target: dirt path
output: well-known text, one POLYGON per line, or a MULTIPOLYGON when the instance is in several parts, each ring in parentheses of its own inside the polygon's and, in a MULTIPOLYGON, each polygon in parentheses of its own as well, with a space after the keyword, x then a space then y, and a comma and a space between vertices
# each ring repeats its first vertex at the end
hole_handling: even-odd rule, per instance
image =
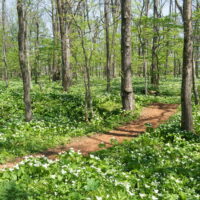
MULTIPOLYGON (((156 128, 160 124, 169 119, 169 117, 173 115, 177 110, 178 104, 167 104, 155 103, 150 106, 144 108, 138 120, 133 121, 123 126, 121 126, 115 129, 103 134, 96 134, 92 136, 86 136, 75 138, 68 144, 55 148, 49 149, 43 153, 37 154, 32 155, 35 156, 45 156, 51 159, 55 159, 60 152, 67 151, 72 148, 76 151, 80 150, 84 155, 89 154, 87 153, 94 152, 100 150, 99 144, 102 143, 106 146, 104 147, 107 148, 112 147, 111 140, 114 139, 121 143, 124 139, 129 140, 145 132, 146 127, 145 124, 148 123, 152 124, 153 128, 156 128)), ((3 165, 0 165, 0 169, 6 168, 10 168, 16 165, 16 164, 24 159, 24 157, 21 157, 12 162, 7 163, 3 165)))

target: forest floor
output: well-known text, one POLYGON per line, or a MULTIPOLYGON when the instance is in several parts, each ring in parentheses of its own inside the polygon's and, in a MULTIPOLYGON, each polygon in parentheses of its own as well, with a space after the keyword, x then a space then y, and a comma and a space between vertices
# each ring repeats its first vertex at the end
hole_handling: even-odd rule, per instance
MULTIPOLYGON (((97 151, 106 148, 110 147, 117 142, 121 143, 125 140, 130 140, 135 137, 145 132, 148 124, 152 126, 152 128, 156 128, 162 123, 170 118, 174 114, 177 112, 178 104, 170 104, 154 103, 149 106, 144 108, 141 113, 140 117, 138 119, 128 123, 115 129, 105 133, 97 133, 91 136, 87 136, 77 137, 71 140, 71 142, 67 144, 54 148, 49 149, 41 153, 32 155, 33 157, 37 157, 44 156, 50 159, 55 159, 59 153, 67 151, 72 148, 76 151, 81 151, 82 154, 87 155, 88 153, 97 151)), ((0 169, 11 168, 24 159, 25 159, 26 155, 25 157, 20 157, 10 162, 0 165, 0 169)))

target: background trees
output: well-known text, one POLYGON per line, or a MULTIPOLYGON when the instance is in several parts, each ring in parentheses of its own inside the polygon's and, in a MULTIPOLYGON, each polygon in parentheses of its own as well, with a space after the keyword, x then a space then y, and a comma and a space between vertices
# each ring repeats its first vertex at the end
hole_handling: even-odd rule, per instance
MULTIPOLYGON (((27 63, 31 79, 41 86, 44 78, 48 77, 49 80, 62 82, 63 90, 67 92, 70 86, 80 81, 84 82, 85 90, 86 112, 92 113, 92 96, 94 95, 91 89, 93 80, 98 78, 107 80, 107 92, 112 92, 112 79, 122 77, 122 82, 125 77, 124 73, 128 73, 121 68, 123 61, 121 55, 121 38, 125 38, 121 31, 121 22, 124 23, 123 17, 121 18, 120 11, 124 4, 118 0, 86 0, 82 1, 44 0, 42 1, 34 0, 27 3, 22 2, 23 6, 27 4, 26 9, 26 20, 27 38, 26 45, 27 63)), ((130 10, 131 17, 130 24, 130 29, 131 35, 129 41, 131 44, 129 52, 129 57, 132 53, 131 59, 128 63, 132 63, 130 73, 143 79, 142 87, 145 94, 148 94, 150 90, 159 93, 159 80, 166 80, 171 77, 180 78, 182 74, 182 69, 183 61, 182 56, 183 49, 184 33, 182 17, 184 15, 181 1, 175 0, 168 1, 146 0, 132 0, 130 10)), ((0 62, 0 77, 8 84, 7 80, 11 78, 21 78, 18 57, 18 33, 16 5, 16 1, 8 0, 2 0, 1 19, 1 24, 0 31, 1 37, 0 46, 2 54, 2 58, 0 62)), ((193 24, 192 22, 194 44, 193 59, 193 88, 196 105, 198 102, 198 85, 194 83, 199 74, 199 15, 199 1, 193 1, 193 24)), ((122 45, 123 49, 128 47, 122 45)))

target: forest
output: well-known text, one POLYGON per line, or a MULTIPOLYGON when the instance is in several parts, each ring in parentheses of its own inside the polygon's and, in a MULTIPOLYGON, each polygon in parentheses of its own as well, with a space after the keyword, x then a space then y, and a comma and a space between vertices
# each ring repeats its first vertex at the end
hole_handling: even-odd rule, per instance
POLYGON ((0 159, 0 200, 162 200, 200 200, 200 37, 200 0, 0 0, 0 159))

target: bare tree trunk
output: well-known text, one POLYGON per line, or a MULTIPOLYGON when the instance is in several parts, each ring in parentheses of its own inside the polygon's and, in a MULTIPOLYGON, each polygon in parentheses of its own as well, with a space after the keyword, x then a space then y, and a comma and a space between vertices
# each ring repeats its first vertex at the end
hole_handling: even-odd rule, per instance
POLYGON ((35 67, 34 71, 35 83, 38 84, 39 68, 39 20, 37 15, 36 24, 35 23, 36 27, 36 34, 35 49, 35 67))
POLYGON ((109 13, 109 4, 110 0, 104 0, 104 12, 105 24, 106 40, 106 69, 107 85, 107 92, 110 92, 110 88, 111 76, 111 63, 110 46, 110 40, 109 36, 110 30, 109 25, 110 27, 109 16, 110 18, 109 13))
POLYGON ((195 72, 196 68, 195 64, 196 64, 195 60, 193 60, 193 64, 192 75, 193 89, 194 97, 195 101, 195 105, 198 105, 199 103, 199 98, 198 89, 196 85, 196 73, 195 72))
POLYGON ((193 52, 192 31, 192 0, 184 0, 183 9, 184 29, 184 40, 183 61, 183 66, 182 81, 181 98, 182 116, 181 125, 183 130, 189 131, 193 131, 192 107, 192 99, 191 101, 192 93, 192 80, 193 60, 193 52))
MULTIPOLYGON (((148 44, 148 40, 145 38, 144 37, 143 48, 143 71, 145 82, 145 95, 149 94, 148 93, 148 64, 147 60, 148 52, 147 48, 148 44)), ((145 16, 148 17, 149 10, 149 6, 150 2, 149 0, 143 0, 143 4, 145 12, 145 16)), ((145 23, 145 28, 147 25, 145 21, 145 23)))
POLYGON ((5 4, 6 0, 2 0, 2 60, 4 64, 4 80, 5 78, 6 87, 8 87, 8 66, 7 62, 6 49, 6 38, 5 23, 6 16, 5 9, 5 4))
POLYGON ((70 47, 69 30, 69 26, 67 18, 67 4, 66 0, 57 0, 57 7, 59 16, 60 24, 61 46, 62 52, 61 50, 62 58, 62 83, 64 91, 68 91, 68 90, 71 85, 72 77, 70 63, 70 47))
POLYGON ((122 59, 121 70, 121 89, 122 101, 122 105, 124 110, 133 110, 135 106, 133 94, 132 81, 131 59, 131 0, 121 0, 121 15, 122 19, 121 32, 122 37, 121 40, 121 55, 122 59))
POLYGON ((30 75, 28 66, 27 55, 27 26, 26 11, 24 8, 23 2, 22 0, 18 0, 17 3, 18 18, 19 30, 18 35, 19 53, 19 59, 22 76, 23 82, 24 95, 25 111, 25 120, 28 122, 32 120, 31 100, 30 91, 30 75))
POLYGON ((119 24, 118 20, 118 16, 120 13, 120 0, 111 0, 112 11, 113 27, 112 33, 111 46, 111 68, 112 66, 111 75, 113 79, 115 77, 116 69, 116 46, 115 48, 116 40, 116 35, 118 28, 119 24))
MULTIPOLYGON (((167 50, 166 51, 166 55, 165 70, 165 78, 167 78, 168 71, 169 65, 169 54, 170 52, 169 47, 170 43, 170 39, 167 38, 166 48, 167 50)), ((172 6, 173 8, 172 0, 170 0, 169 7, 169 16, 171 20, 172 12, 172 6)), ((170 28, 167 28, 168 33, 170 30, 170 28)), ((166 37, 168 37, 167 35, 166 37)))
POLYGON ((199 78, 199 65, 200 61, 199 58, 200 58, 199 45, 196 49, 196 55, 195 68, 196 78, 199 78))
POLYGON ((59 18, 58 13, 56 7, 55 1, 53 0, 51 0, 52 8, 52 21, 53 37, 53 48, 52 68, 52 81, 56 81, 60 80, 60 75, 59 58, 58 48, 59 44, 59 31, 60 33, 59 24, 59 18))
POLYGON ((158 88, 159 82, 159 76, 158 61, 158 57, 157 53, 158 49, 158 42, 159 32, 159 28, 157 24, 156 19, 158 19, 159 15, 158 10, 158 6, 159 2, 158 0, 154 0, 154 25, 153 29, 154 33, 153 39, 152 54, 152 58, 151 75, 151 84, 156 88, 158 88))

